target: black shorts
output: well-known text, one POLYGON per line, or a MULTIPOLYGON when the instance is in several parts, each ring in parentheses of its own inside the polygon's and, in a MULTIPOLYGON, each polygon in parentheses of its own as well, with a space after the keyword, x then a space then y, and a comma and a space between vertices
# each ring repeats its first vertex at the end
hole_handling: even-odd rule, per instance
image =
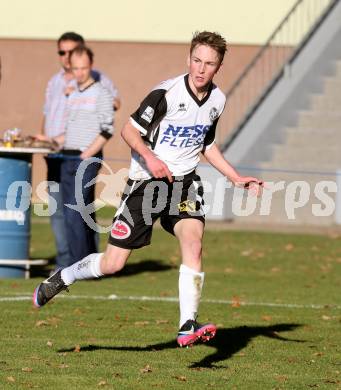
POLYGON ((136 249, 150 244, 154 222, 160 217, 160 221, 163 228, 170 233, 174 235, 174 226, 179 220, 187 218, 193 218, 205 222, 205 218, 203 208, 204 204, 203 197, 203 188, 200 177, 194 171, 184 176, 174 178, 173 183, 169 183, 167 179, 130 180, 129 178, 121 200, 121 204, 115 215, 108 242, 113 245, 127 249, 136 249))

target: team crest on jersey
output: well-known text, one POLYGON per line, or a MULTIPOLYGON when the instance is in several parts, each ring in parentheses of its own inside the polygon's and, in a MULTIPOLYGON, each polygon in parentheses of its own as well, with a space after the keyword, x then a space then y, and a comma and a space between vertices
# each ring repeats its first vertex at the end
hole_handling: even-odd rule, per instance
POLYGON ((211 120, 212 121, 216 120, 218 118, 219 114, 218 110, 214 107, 212 107, 210 111, 209 116, 211 120))
POLYGON ((116 239, 124 239, 128 238, 131 234, 131 230, 127 223, 126 223, 123 221, 117 220, 113 225, 111 231, 111 236, 116 239))
POLYGON ((179 111, 181 111, 186 112, 187 110, 186 104, 184 103, 179 103, 178 110, 179 111))
POLYGON ((187 200, 182 202, 177 205, 180 212, 195 212, 196 210, 196 204, 195 202, 190 200, 187 200))
POLYGON ((150 106, 148 106, 143 113, 142 112, 141 118, 145 120, 146 122, 151 123, 152 120, 154 115, 154 109, 150 106))

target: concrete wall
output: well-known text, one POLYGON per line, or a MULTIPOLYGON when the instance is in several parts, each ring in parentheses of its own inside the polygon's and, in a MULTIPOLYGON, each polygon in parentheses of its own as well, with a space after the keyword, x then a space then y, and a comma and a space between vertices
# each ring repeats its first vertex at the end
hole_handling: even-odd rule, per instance
POLYGON ((322 76, 327 74, 332 60, 341 58, 340 40, 341 32, 341 2, 339 2, 332 12, 303 49, 300 54, 286 71, 284 76, 267 96, 262 104, 245 126, 240 134, 226 152, 225 156, 234 164, 255 164, 269 152, 267 148, 269 141, 280 140, 280 131, 284 125, 295 123, 295 111, 299 108, 303 109, 311 92, 318 91, 322 86, 322 76))

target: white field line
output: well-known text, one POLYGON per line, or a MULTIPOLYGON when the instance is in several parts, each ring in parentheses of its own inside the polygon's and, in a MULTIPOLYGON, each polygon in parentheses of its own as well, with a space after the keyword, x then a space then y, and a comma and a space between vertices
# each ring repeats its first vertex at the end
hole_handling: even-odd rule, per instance
MULTIPOLYGON (((60 298, 74 300, 109 300, 113 301, 117 300, 128 301, 132 301, 169 302, 178 303, 178 297, 164 297, 142 296, 118 296, 113 294, 108 296, 90 295, 60 295, 55 298, 60 298)), ((239 301, 240 306, 252 306, 267 307, 284 308, 307 309, 321 309, 328 308, 341 310, 341 305, 325 304, 305 304, 283 303, 261 302, 247 302, 239 301)), ((32 299, 32 295, 24 294, 26 295, 8 296, 0 296, 0 302, 28 301, 32 299)), ((212 299, 201 299, 202 303, 230 305, 238 303, 232 300, 212 299)))

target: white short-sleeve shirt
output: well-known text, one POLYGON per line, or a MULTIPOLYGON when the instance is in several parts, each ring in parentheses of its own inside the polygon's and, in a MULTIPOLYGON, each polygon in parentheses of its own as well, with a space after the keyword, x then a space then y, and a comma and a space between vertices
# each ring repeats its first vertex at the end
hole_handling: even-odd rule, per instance
MULTIPOLYGON (((166 163, 173 176, 180 176, 188 174, 195 169, 200 160, 199 154, 205 148, 209 148, 214 144, 217 122, 224 109, 226 99, 224 94, 216 85, 212 83, 205 97, 201 101, 197 98, 190 88, 188 79, 189 75, 187 74, 159 83, 142 102, 140 106, 131 116, 130 120, 133 126, 139 130, 145 142, 153 151, 157 157, 166 163)), ((129 176, 134 180, 147 179, 151 177, 144 160, 140 155, 133 151, 129 176)))

